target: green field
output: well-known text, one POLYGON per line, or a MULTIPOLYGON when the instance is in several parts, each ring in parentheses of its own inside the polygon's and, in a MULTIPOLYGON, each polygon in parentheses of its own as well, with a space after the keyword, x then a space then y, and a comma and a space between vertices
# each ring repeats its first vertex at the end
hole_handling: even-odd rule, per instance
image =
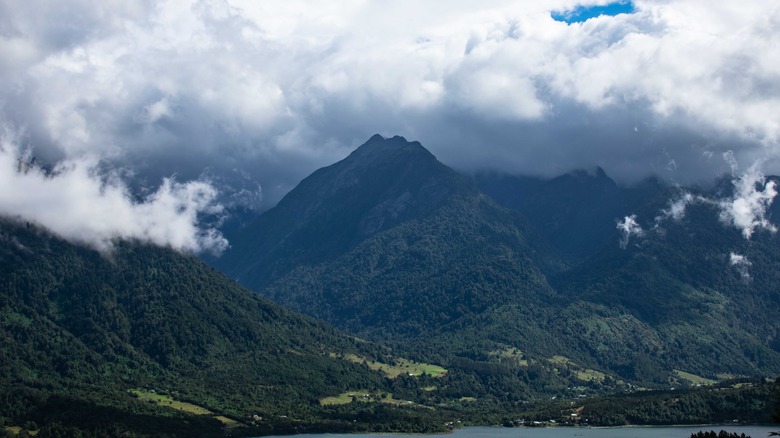
POLYGON ((580 366, 566 357, 557 355, 547 359, 551 364, 559 366, 565 366, 575 373, 577 379, 584 381, 590 381, 601 382, 606 378, 606 374, 596 370, 584 368, 580 366))
POLYGON ((693 385, 697 385, 708 386, 717 383, 717 381, 679 370, 674 370, 674 375, 678 378, 686 381, 693 385))
MULTIPOLYGON (((22 427, 16 426, 7 426, 9 427, 5 427, 6 435, 14 437, 18 436, 24 429, 22 427)), ((37 430, 33 431, 26 431, 29 436, 37 436, 39 432, 40 431, 37 430)))
POLYGON ((407 401, 394 399, 392 394, 373 391, 359 390, 347 391, 336 396, 327 397, 320 399, 320 404, 323 406, 334 405, 342 405, 352 403, 353 401, 360 402, 377 402, 400 405, 409 405, 414 403, 407 401))
POLYGON ((578 379, 584 381, 588 381, 603 382, 606 376, 607 375, 597 370, 587 369, 579 370, 575 372, 578 379))
POLYGON ((154 391, 148 391, 137 389, 128 391, 139 399, 156 403, 160 405, 195 415, 205 415, 212 416, 224 424, 225 426, 232 427, 240 425, 237 421, 217 414, 203 407, 190 403, 177 400, 168 395, 158 393, 154 391))
POLYGON ((324 406, 333 405, 340 405, 352 403, 353 399, 359 401, 369 401, 372 397, 372 393, 365 391, 348 391, 335 396, 327 397, 320 399, 320 404, 324 406))
POLYGON ((394 364, 388 364, 376 361, 371 361, 354 354, 348 354, 340 357, 346 360, 356 363, 366 363, 370 369, 381 372, 391 378, 395 378, 401 375, 418 376, 424 373, 433 377, 438 377, 448 372, 446 369, 436 365, 415 362, 400 358, 396 358, 394 364))
POLYGON ((553 364, 560 365, 575 365, 575 363, 566 357, 565 356, 555 355, 548 359, 549 362, 553 364))

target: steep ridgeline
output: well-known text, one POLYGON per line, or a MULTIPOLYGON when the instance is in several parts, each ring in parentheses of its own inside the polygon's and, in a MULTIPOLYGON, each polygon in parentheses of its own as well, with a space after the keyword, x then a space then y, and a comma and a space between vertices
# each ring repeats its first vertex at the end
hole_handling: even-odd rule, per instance
POLYGON ((592 171, 578 170, 548 180, 488 172, 478 173, 473 177, 479 189, 505 207, 520 212, 532 225, 564 268, 578 263, 593 255, 607 245, 614 246, 615 227, 616 221, 652 199, 668 196, 668 188, 654 178, 630 188, 620 187, 599 167, 592 171))
POLYGON ((212 417, 193 417, 170 408, 132 399, 130 389, 153 398, 162 392, 176 400, 185 401, 249 425, 248 415, 256 414, 263 418, 254 430, 272 431, 275 424, 292 422, 299 426, 323 423, 318 400, 351 389, 388 390, 385 376, 342 357, 370 354, 370 345, 342 335, 328 326, 282 308, 241 287, 193 257, 154 247, 120 242, 113 253, 102 255, 92 250, 64 242, 32 226, 0 220, 0 418, 6 426, 31 421, 67 434, 80 430, 115 436, 126 430, 154 435, 167 433, 191 436, 222 435, 222 425, 212 417))
MULTIPOLYGON (((777 282, 757 277, 745 284, 733 266, 708 262, 682 236, 693 231, 680 221, 669 225, 666 236, 660 228, 644 235, 646 241, 657 241, 657 253, 646 253, 650 247, 620 249, 616 221, 626 214, 637 213, 646 230, 676 192, 653 179, 631 189, 621 189, 602 172, 576 172, 551 181, 526 180, 503 186, 498 178, 489 189, 508 209, 477 190, 475 183, 441 164, 418 143, 375 136, 344 160, 312 174, 279 203, 233 239, 233 247, 219 264, 231 277, 289 307, 326 320, 357 335, 401 344, 426 358, 472 375, 468 381, 499 398, 525 387, 525 394, 574 391, 576 387, 613 388, 629 382, 647 386, 676 385, 701 381, 693 373, 715 379, 730 375, 780 374, 775 310, 758 317, 764 306, 777 306, 777 282), (660 261, 667 251, 691 262, 668 267, 660 261), (638 251, 650 262, 636 263, 638 251), (700 270, 716 270, 708 275, 692 275, 700 270), (762 297, 741 300, 742 293, 762 297), (680 239, 670 239, 679 226, 680 239)), ((712 253, 728 259, 730 243, 752 245, 755 269, 767 269, 776 258, 777 240, 769 234, 751 242, 709 239, 712 253)), ((707 232, 720 236, 727 228, 714 215, 707 232)))

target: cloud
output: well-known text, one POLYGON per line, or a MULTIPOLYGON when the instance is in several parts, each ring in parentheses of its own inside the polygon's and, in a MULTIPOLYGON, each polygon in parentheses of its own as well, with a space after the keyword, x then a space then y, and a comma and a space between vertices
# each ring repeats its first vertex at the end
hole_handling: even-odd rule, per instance
POLYGON ((665 220, 670 220, 678 221, 685 217, 687 206, 697 203, 715 206, 719 211, 719 219, 726 225, 734 226, 741 232, 744 238, 749 240, 757 230, 764 230, 774 234, 777 230, 777 226, 770 222, 768 215, 769 208, 777 195, 777 187, 774 181, 768 181, 761 170, 762 161, 754 162, 745 172, 739 173, 739 165, 731 152, 723 153, 723 158, 729 165, 732 171, 732 178, 733 194, 720 199, 698 195, 694 195, 686 191, 682 191, 679 196, 669 201, 668 207, 661 210, 655 219, 654 229, 659 230, 665 220))
POLYGON ((194 180, 207 167, 225 179, 225 198, 244 187, 247 172, 262 186, 264 209, 273 204, 307 174, 342 158, 373 134, 400 135, 420 141, 446 163, 468 171, 486 167, 550 177, 577 168, 599 165, 620 182, 630 183, 653 173, 682 184, 713 177, 728 169, 707 159, 731 149, 739 161, 750 162, 763 156, 768 172, 780 172, 780 126, 775 109, 780 106, 780 8, 761 0, 746 0, 737 4, 696 0, 635 0, 633 13, 598 17, 572 24, 555 21, 550 12, 607 4, 603 1, 554 0, 547 2, 499 0, 486 5, 472 2, 347 1, 331 4, 295 0, 279 4, 241 0, 184 0, 175 2, 70 0, 0 2, 0 119, 24 129, 36 155, 51 163, 96 155, 104 164, 131 169, 135 178, 156 181, 172 174, 194 180))
POLYGON ((741 255, 731 252, 729 256, 729 264, 735 268, 739 272, 741 276, 744 281, 749 281, 751 278, 749 271, 749 267, 753 264, 745 256, 741 255))
POLYGON ((773 233, 777 233, 777 227, 769 221, 766 215, 777 193, 775 181, 767 181, 760 169, 760 163, 755 163, 741 175, 733 180, 734 194, 729 198, 719 202, 720 211, 720 219, 725 223, 739 228, 746 240, 750 238, 756 230, 765 230, 773 233))
POLYGON ((631 236, 635 236, 640 237, 644 236, 644 231, 638 223, 636 219, 636 215, 631 215, 626 217, 621 221, 617 221, 617 229, 621 232, 622 236, 620 242, 620 247, 624 249, 626 248, 629 242, 631 236))
POLYGON ((117 174, 101 174, 97 160, 86 158, 60 161, 51 171, 45 171, 20 152, 13 134, 6 131, 0 141, 0 215, 36 223, 69 241, 87 245, 101 251, 110 251, 116 239, 132 240, 170 247, 180 251, 197 252, 206 251, 218 253, 226 248, 227 242, 217 230, 199 227, 199 217, 204 214, 218 214, 222 207, 213 203, 216 190, 207 183, 198 181, 179 183, 166 178, 156 190, 141 201, 135 201, 117 174))
POLYGON ((697 201, 702 201, 705 199, 700 197, 695 197, 690 193, 686 192, 682 192, 677 198, 670 201, 667 208, 661 210, 660 214, 655 219, 655 227, 660 226, 660 223, 668 219, 678 221, 685 217, 685 214, 687 206, 697 201))

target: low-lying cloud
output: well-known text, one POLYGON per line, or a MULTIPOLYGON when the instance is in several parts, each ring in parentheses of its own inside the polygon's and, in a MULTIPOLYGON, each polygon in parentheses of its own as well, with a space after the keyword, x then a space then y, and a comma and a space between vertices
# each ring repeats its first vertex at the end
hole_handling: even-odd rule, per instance
POLYGON ((696 195, 683 190, 679 195, 669 201, 667 208, 662 209, 659 214, 655 217, 653 229, 661 229, 663 222, 668 220, 679 221, 685 217, 688 206, 695 204, 706 204, 717 208, 720 221, 725 225, 737 228, 745 239, 750 240, 756 231, 766 231, 773 234, 777 232, 778 227, 770 221, 768 214, 770 208, 778 193, 776 181, 768 180, 761 169, 762 161, 757 161, 743 172, 739 174, 739 166, 731 153, 725 153, 724 158, 729 164, 732 169, 732 176, 731 183, 733 191, 729 196, 718 198, 696 195))
POLYGON ((724 223, 732 225, 740 229, 745 239, 750 239, 756 230, 765 230, 773 233, 777 233, 777 226, 771 223, 767 217, 767 212, 777 194, 777 189, 774 181, 767 181, 760 169, 760 163, 755 163, 745 172, 733 180, 735 192, 731 198, 718 202, 721 209, 720 218, 724 223))
POLYGON ((687 206, 698 201, 700 202, 704 200, 702 197, 694 197, 691 193, 683 192, 678 197, 670 201, 667 208, 661 210, 660 214, 655 219, 655 227, 658 227, 664 221, 668 219, 679 221, 685 217, 687 206))
POLYGON ((731 252, 729 256, 729 264, 737 270, 740 274, 741 278, 745 281, 750 281, 751 277, 749 271, 749 269, 752 264, 746 256, 738 254, 731 252))
POLYGON ((618 231, 621 232, 620 247, 624 249, 627 247, 632 236, 641 237, 645 235, 644 231, 637 221, 636 215, 625 216, 622 221, 618 221, 617 226, 618 231))
MULTIPOLYGON (((736 228, 746 240, 750 240, 757 231, 765 231, 775 235, 778 229, 768 218, 769 208, 777 195, 776 182, 767 179, 761 170, 761 162, 756 162, 740 174, 738 164, 732 153, 725 153, 724 158, 729 164, 732 170, 732 183, 733 192, 728 196, 720 199, 698 195, 683 191, 668 203, 667 208, 662 209, 655 218, 651 231, 663 234, 663 225, 666 220, 679 221, 686 217, 686 208, 695 204, 703 204, 716 208, 720 222, 724 225, 736 228)), ((632 236, 643 237, 645 233, 638 221, 636 215, 629 215, 617 223, 617 228, 620 233, 620 248, 626 248, 632 236)), ((747 257, 732 251, 729 255, 728 264, 739 272, 743 281, 747 282, 751 281, 750 268, 752 264, 747 257)))
POLYGON ((170 247, 180 251, 218 253, 226 248, 227 242, 217 230, 200 226, 199 217, 204 214, 218 214, 222 207, 214 203, 217 191, 208 183, 198 181, 179 183, 167 177, 153 193, 137 202, 116 174, 106 174, 99 171, 99 162, 87 158, 64 160, 48 171, 36 165, 21 151, 12 134, 6 132, 0 140, 0 215, 34 223, 71 242, 87 245, 103 252, 110 251, 117 240, 131 240, 170 247))

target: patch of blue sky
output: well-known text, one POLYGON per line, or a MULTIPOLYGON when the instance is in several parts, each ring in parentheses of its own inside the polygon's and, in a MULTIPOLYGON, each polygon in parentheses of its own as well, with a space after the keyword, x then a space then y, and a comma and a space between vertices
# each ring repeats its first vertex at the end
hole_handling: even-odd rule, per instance
POLYGON ((632 13, 636 10, 632 1, 622 1, 620 2, 615 2, 605 5, 583 6, 581 5, 574 9, 565 11, 554 11, 550 14, 554 20, 567 23, 568 24, 585 22, 586 20, 603 15, 614 16, 621 14, 632 13))

